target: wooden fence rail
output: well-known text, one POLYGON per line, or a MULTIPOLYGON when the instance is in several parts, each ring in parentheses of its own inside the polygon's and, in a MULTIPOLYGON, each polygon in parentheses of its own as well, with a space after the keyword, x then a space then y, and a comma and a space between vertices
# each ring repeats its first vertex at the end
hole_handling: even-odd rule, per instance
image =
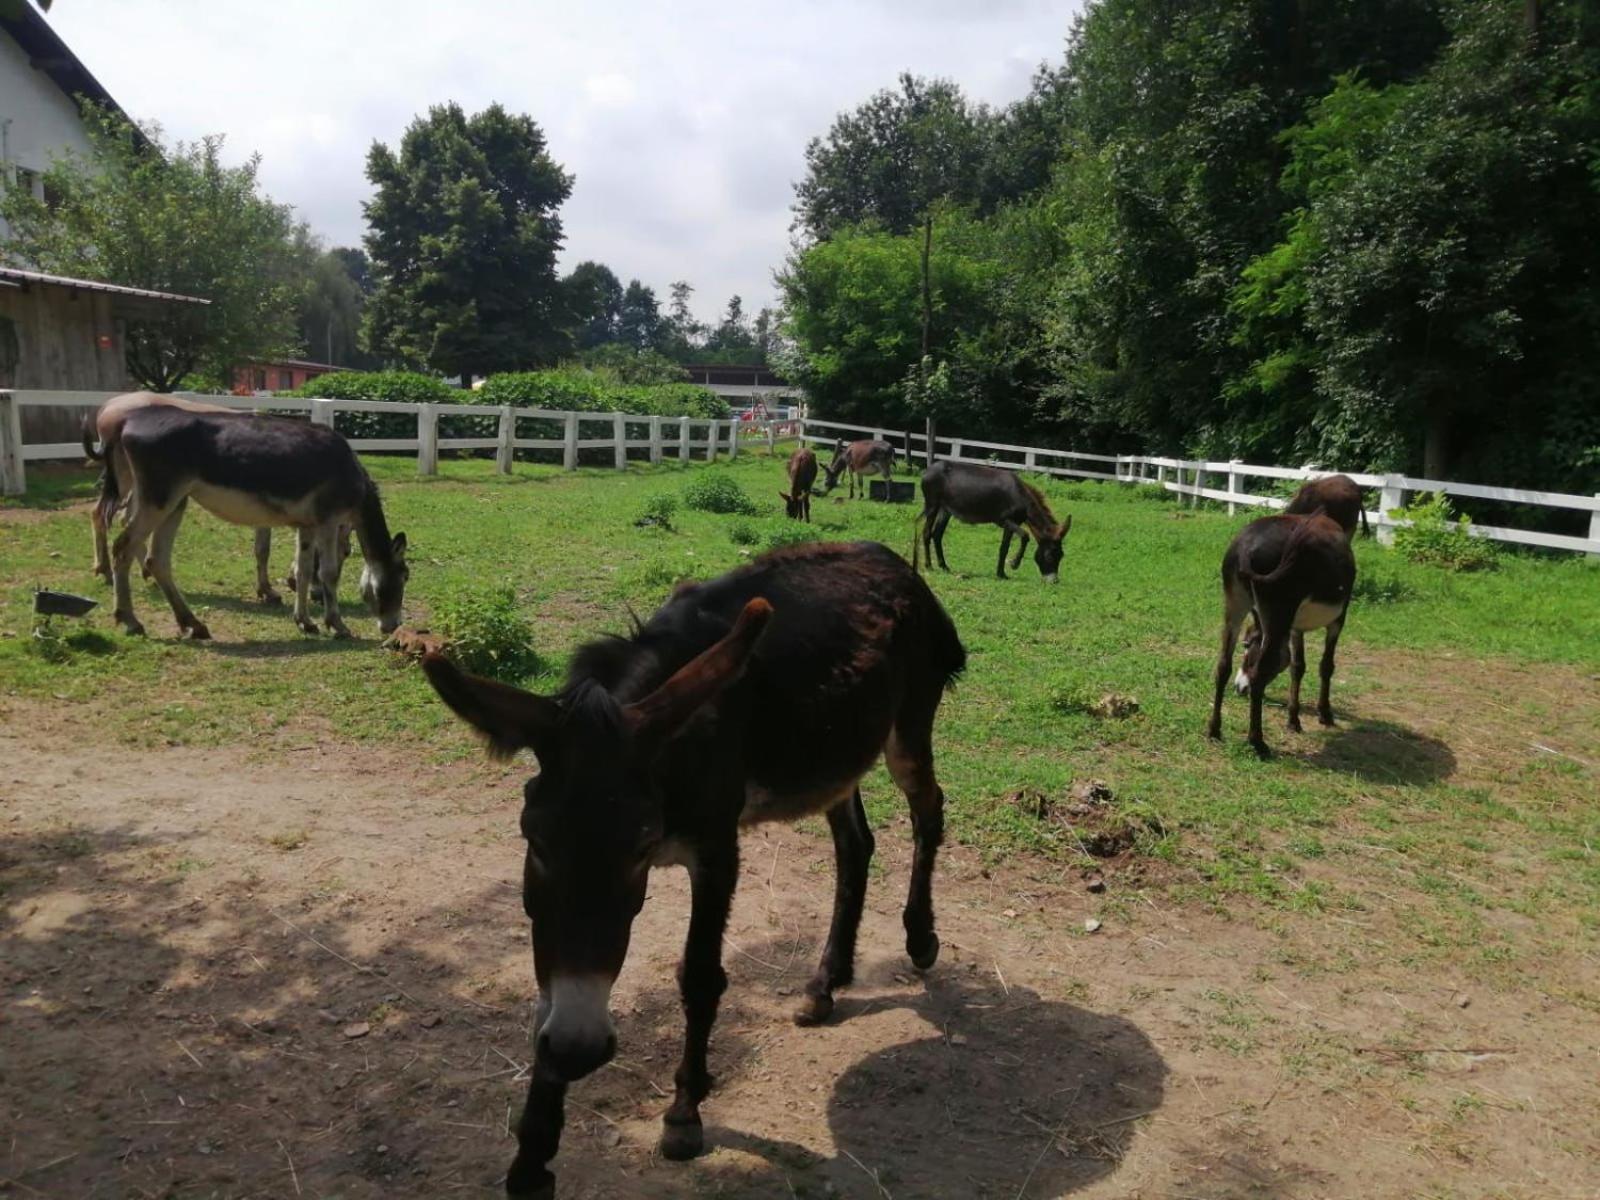
MULTIPOLYGON (((667 418, 648 415, 423 403, 207 395, 196 399, 246 411, 305 413, 316 423, 334 427, 338 413, 409 414, 417 419, 413 437, 350 438, 356 451, 414 452, 420 475, 436 475, 441 450, 493 450, 499 471, 509 473, 517 450, 559 451, 564 468, 576 469, 580 450, 611 450, 613 467, 625 469, 630 451, 658 464, 672 451, 680 461, 714 461, 720 452, 730 459, 738 455, 741 441, 759 437, 774 451, 779 443, 800 436, 798 420, 741 421, 737 419, 667 418), (439 422, 458 418, 494 422, 494 436, 442 437, 439 422), (541 421, 559 425, 561 437, 518 437, 518 421, 541 421)), ((79 442, 23 444, 20 411, 26 407, 78 409, 86 418, 115 393, 0 390, 0 492, 18 496, 26 490, 26 462, 56 459, 82 459, 83 449, 79 442)))

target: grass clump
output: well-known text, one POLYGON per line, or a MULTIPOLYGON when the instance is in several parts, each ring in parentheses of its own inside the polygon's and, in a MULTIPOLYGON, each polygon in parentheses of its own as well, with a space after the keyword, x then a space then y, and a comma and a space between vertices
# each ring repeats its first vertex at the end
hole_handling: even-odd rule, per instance
POLYGON ((539 672, 541 663, 533 646, 532 627, 518 610, 514 589, 508 586, 486 588, 464 587, 448 594, 433 606, 433 625, 446 641, 451 658, 464 670, 509 682, 517 682, 539 672))
POLYGON ((765 549, 772 550, 787 546, 801 544, 819 540, 820 536, 810 525, 793 522, 787 522, 768 532, 765 539, 765 549))
POLYGON ((663 493, 655 495, 648 500, 640 514, 634 521, 635 526, 643 528, 656 528, 670 532, 674 530, 673 520, 678 510, 678 502, 675 496, 663 493))
POLYGON ((758 529, 749 521, 742 520, 734 523, 729 527, 728 534, 730 541, 739 546, 753 546, 761 542, 761 535, 758 529))
POLYGON ((719 514, 756 515, 759 511, 758 507, 735 479, 725 474, 706 471, 695 476, 683 490, 684 503, 691 509, 719 514))
POLYGON ((1421 493, 1411 505, 1391 511, 1390 517, 1411 520, 1411 525, 1394 530, 1394 548, 1409 561, 1436 566, 1452 571, 1494 570, 1499 564, 1499 552, 1491 542, 1472 536, 1470 518, 1463 514, 1458 516, 1453 511, 1447 495, 1440 493, 1421 493))

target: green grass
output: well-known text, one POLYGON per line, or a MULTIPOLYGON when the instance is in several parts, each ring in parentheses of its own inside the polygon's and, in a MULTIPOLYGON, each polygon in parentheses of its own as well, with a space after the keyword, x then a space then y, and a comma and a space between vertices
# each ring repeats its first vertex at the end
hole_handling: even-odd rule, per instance
MULTIPOLYGON (((1507 555, 1497 573, 1460 575, 1408 563, 1369 540, 1356 545, 1364 591, 1351 611, 1334 698, 1344 728, 1290 738, 1279 707, 1268 712, 1268 740, 1285 753, 1259 763, 1244 744, 1246 707, 1230 695, 1221 745, 1203 738, 1219 618, 1218 560, 1241 515, 1180 509, 1155 490, 1041 481, 1057 516, 1074 515, 1060 587, 1045 586, 1030 561, 1007 583, 993 578, 997 531, 953 525, 945 545, 955 573, 930 577, 970 650, 969 670, 943 708, 937 743, 953 836, 996 856, 1024 849, 1062 858, 1079 854, 1079 836, 1058 818, 1007 798, 1032 791, 1060 802, 1073 781, 1106 780, 1143 853, 1177 862, 1184 885, 1210 900, 1244 891, 1291 911, 1319 913, 1361 901, 1306 873, 1334 869, 1372 845, 1391 849, 1425 877, 1412 884, 1445 906, 1446 937, 1497 939, 1476 914, 1488 903, 1480 887, 1455 887, 1450 876, 1488 862, 1511 834, 1524 841, 1552 895, 1595 912, 1600 821, 1577 799, 1595 789, 1589 764, 1536 756, 1510 767, 1504 790, 1461 777, 1453 747, 1404 723, 1362 716, 1370 669, 1405 671, 1425 693, 1431 661, 1549 664, 1581 681, 1600 670, 1600 574, 1587 562, 1507 555), (1095 715, 1105 692, 1137 700, 1131 716, 1095 715), (1363 670, 1350 664, 1361 657, 1391 665, 1363 670)), ((136 604, 152 636, 139 641, 111 632, 108 593, 90 574, 87 515, 51 511, 91 494, 85 471, 34 472, 27 502, 5 501, 0 525, 0 691, 94 709, 110 735, 136 744, 280 744, 330 735, 452 755, 474 752, 412 665, 376 649, 376 623, 356 601, 354 563, 343 587, 355 643, 301 637, 286 614, 253 604, 249 533, 193 511, 176 545, 177 579, 217 640, 210 644, 178 643, 169 611, 153 585, 136 583, 136 604), (42 655, 31 638, 30 589, 37 584, 103 597, 87 624, 110 639, 59 639, 42 655)), ((486 461, 446 461, 438 478, 418 479, 410 459, 369 459, 384 488, 391 526, 408 534, 412 567, 408 620, 425 625, 431 604, 467 585, 509 586, 532 623, 543 673, 530 686, 553 689, 580 639, 625 629, 630 610, 647 615, 682 577, 710 577, 794 536, 879 540, 908 553, 915 508, 817 498, 809 531, 782 517, 782 467, 759 454, 730 465, 577 472, 523 465, 504 478, 486 461), (678 504, 670 529, 635 524, 657 495, 680 496, 692 476, 725 471, 757 502, 757 515, 717 515, 678 504)), ((904 811, 881 769, 869 781, 869 809, 879 823, 904 811)), ((1536 701, 1507 694, 1503 705, 1534 726, 1543 718, 1536 701)), ((274 575, 287 564, 287 537, 278 539, 274 575)))

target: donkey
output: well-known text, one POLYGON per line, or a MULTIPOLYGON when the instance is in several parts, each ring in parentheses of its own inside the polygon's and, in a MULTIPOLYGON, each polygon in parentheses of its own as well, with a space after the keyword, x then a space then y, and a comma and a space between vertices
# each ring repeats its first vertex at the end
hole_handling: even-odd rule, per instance
POLYGON ((818 464, 815 454, 808 448, 801 446, 794 451, 787 464, 790 491, 778 493, 785 503, 786 515, 790 518, 810 522, 810 498, 818 473, 818 464))
POLYGON ((325 624, 337 637, 351 636, 338 611, 337 587, 342 565, 337 547, 341 525, 353 525, 365 558, 360 589, 387 634, 398 627, 407 575, 405 534, 390 536, 377 489, 344 438, 330 429, 307 422, 239 413, 204 413, 164 405, 131 410, 121 424, 120 451, 130 472, 131 518, 112 548, 117 620, 131 635, 145 632, 133 612, 129 577, 130 563, 152 537, 151 570, 172 608, 181 630, 197 640, 211 636, 180 594, 171 574, 171 551, 190 497, 222 520, 258 527, 289 526, 298 530, 297 584, 294 617, 303 632, 317 633, 306 604, 314 570, 322 585, 325 624))
MULTIPOLYGON (((1006 579, 1006 558, 1014 534, 1020 539, 1009 567, 1017 571, 1029 541, 1029 530, 1037 542, 1034 559, 1045 581, 1057 584, 1063 553, 1062 544, 1071 527, 1073 517, 1058 525, 1042 494, 1010 471, 976 464, 938 461, 922 475, 924 507, 918 521, 922 559, 931 566, 936 551, 940 569, 949 570, 942 548, 943 536, 953 515, 966 523, 997 524, 1003 531, 997 566, 997 578, 1006 579)), ((913 568, 917 567, 918 530, 914 529, 913 568)))
POLYGON ((423 659, 425 674, 446 704, 481 734, 496 757, 531 748, 542 770, 525 785, 521 829, 527 841, 523 889, 539 992, 532 1077, 506 1186, 512 1197, 550 1196, 567 1087, 611 1060, 617 1043, 608 1003, 653 866, 683 864, 691 874, 691 913, 678 978, 687 1031, 674 1100, 665 1115, 661 1151, 669 1159, 690 1159, 704 1148, 699 1103, 708 1095, 707 1043, 727 981, 720 946, 738 876, 739 827, 826 813, 836 852, 836 889, 829 938, 794 1020, 810 1026, 831 1016, 834 990, 850 982, 873 842, 858 783, 881 753, 910 806, 915 849, 904 919, 907 953, 917 969, 930 969, 938 956, 930 881, 942 837, 944 796, 935 778, 932 732, 942 694, 965 666, 965 651, 950 620, 926 584, 885 546, 865 543, 788 546, 707 583, 685 585, 630 637, 594 641, 577 651, 564 689, 552 699, 463 673, 438 654, 423 659))
POLYGON ((1304 633, 1320 628, 1326 629, 1320 672, 1319 721, 1326 727, 1334 724, 1330 695, 1335 653, 1354 587, 1356 568, 1350 545, 1341 526, 1320 510, 1314 514, 1269 516, 1251 522, 1231 541, 1222 562, 1224 618, 1208 737, 1221 738, 1221 703, 1232 668, 1237 632, 1253 611, 1260 635, 1248 643, 1241 676, 1247 684, 1251 705, 1249 742, 1261 758, 1269 756, 1261 726, 1263 696, 1267 685, 1289 664, 1291 671, 1288 729, 1300 733, 1300 688, 1305 669, 1304 633))
POLYGON ((862 440, 846 444, 841 437, 836 443, 833 460, 826 469, 823 493, 828 494, 836 487, 840 477, 847 469, 850 473, 849 498, 855 498, 859 480, 861 496, 867 495, 866 475, 876 472, 887 481, 891 480, 896 457, 895 447, 890 442, 879 440, 862 440))
POLYGON ((1347 540, 1354 539, 1358 521, 1364 534, 1371 534, 1360 486, 1347 475, 1339 474, 1308 481, 1299 489, 1282 512, 1287 515, 1309 515, 1321 509, 1343 529, 1347 540))

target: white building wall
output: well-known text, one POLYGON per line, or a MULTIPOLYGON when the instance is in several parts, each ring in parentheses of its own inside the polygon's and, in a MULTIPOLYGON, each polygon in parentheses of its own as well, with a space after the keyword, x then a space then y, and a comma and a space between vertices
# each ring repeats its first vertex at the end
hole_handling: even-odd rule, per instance
MULTIPOLYGON (((51 159, 69 152, 87 154, 90 146, 74 100, 66 95, 46 73, 33 67, 23 49, 6 33, 0 30, 0 183, 10 187, 18 178, 18 169, 31 173, 35 194, 41 194, 38 176, 50 165, 51 159)), ((6 238, 6 227, 0 222, 0 242, 6 238)))

